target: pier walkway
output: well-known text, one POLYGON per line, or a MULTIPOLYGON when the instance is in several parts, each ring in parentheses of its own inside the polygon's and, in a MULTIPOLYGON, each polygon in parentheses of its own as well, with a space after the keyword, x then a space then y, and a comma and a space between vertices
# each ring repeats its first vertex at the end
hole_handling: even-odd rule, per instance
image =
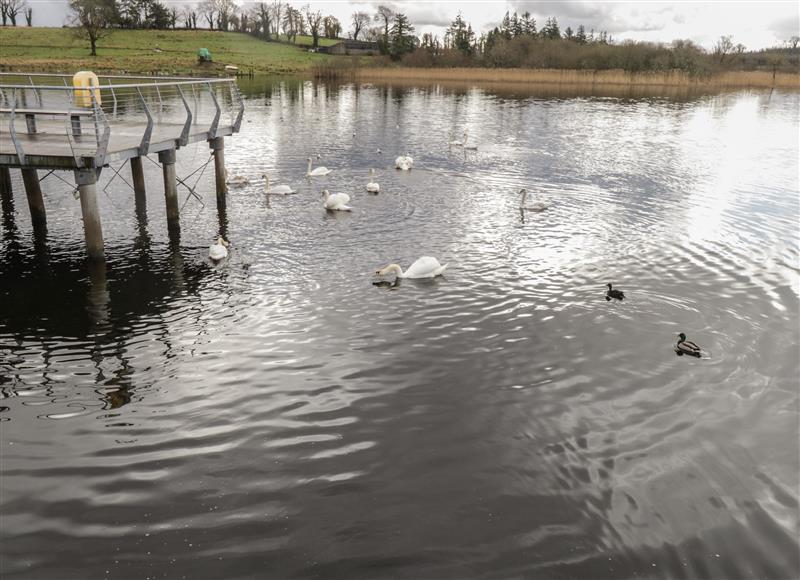
POLYGON ((37 171, 72 171, 80 197, 88 255, 95 259, 104 259, 104 247, 97 203, 96 182, 101 170, 111 164, 129 162, 138 206, 146 196, 142 162, 142 156, 157 154, 163 169, 165 202, 170 233, 180 230, 175 168, 176 154, 183 146, 205 140, 214 153, 217 202, 224 208, 226 192, 224 157, 224 138, 238 132, 244 112, 244 103, 233 78, 193 79, 185 78, 100 76, 98 85, 90 89, 73 88, 71 75, 0 73, 0 198, 11 197, 10 168, 21 169, 34 228, 46 229, 46 214, 37 171))

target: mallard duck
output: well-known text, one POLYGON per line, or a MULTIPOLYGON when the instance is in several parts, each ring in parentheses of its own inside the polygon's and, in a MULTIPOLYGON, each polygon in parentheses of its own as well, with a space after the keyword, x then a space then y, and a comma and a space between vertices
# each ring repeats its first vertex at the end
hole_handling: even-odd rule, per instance
POLYGON ((702 353, 700 347, 693 342, 686 340, 686 336, 682 331, 679 335, 679 339, 675 346, 675 351, 680 355, 685 354, 697 357, 700 357, 702 353))
POLYGON ((606 300, 609 301, 613 298, 615 299, 622 300, 624 299, 624 293, 621 291, 612 289, 612 283, 607 283, 608 289, 606 296, 606 300))

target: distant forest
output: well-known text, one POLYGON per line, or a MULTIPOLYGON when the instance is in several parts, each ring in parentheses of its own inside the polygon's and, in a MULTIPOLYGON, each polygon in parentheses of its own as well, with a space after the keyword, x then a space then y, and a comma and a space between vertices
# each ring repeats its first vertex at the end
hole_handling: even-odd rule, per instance
MULTIPOLYGON (((307 5, 300 9, 280 0, 248 4, 246 8, 231 0, 203 0, 198 3, 164 3, 159 0, 70 0, 72 24, 77 27, 96 27, 99 21, 106 32, 114 28, 205 29, 247 33, 267 41, 296 42, 298 35, 311 36, 313 49, 318 47, 320 38, 348 38, 373 42, 385 58, 411 67, 471 67, 584 69, 595 70, 620 69, 633 72, 678 70, 700 75, 726 70, 762 70, 800 72, 800 36, 793 36, 775 48, 751 51, 728 35, 721 35, 710 52, 690 40, 675 40, 669 44, 626 40, 618 42, 604 30, 588 30, 582 25, 562 27, 554 16, 539 24, 529 12, 522 14, 506 12, 499 26, 478 36, 459 12, 441 37, 427 33, 416 37, 414 25, 404 13, 382 4, 373 14, 356 10, 351 16, 346 34, 341 21, 307 5)), ((26 0, 0 0, 4 26, 13 6, 14 17, 23 9, 30 13, 26 0)))

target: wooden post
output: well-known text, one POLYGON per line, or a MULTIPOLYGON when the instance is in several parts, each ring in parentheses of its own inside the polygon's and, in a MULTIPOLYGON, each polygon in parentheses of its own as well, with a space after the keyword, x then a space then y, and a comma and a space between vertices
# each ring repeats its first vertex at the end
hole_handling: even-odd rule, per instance
POLYGON ((225 171, 224 150, 224 137, 216 137, 208 141, 209 145, 213 152, 215 160, 215 173, 217 201, 218 207, 225 207, 227 188, 225 171))
POLYGON ((176 174, 175 169, 176 153, 174 149, 159 152, 159 160, 162 164, 168 227, 170 234, 176 234, 180 232, 179 211, 176 174))
POLYGON ((95 260, 104 260, 104 244, 96 190, 97 173, 95 169, 82 169, 75 171, 75 179, 79 190, 87 252, 90 259, 95 260))
POLYGON ((46 213, 38 176, 36 169, 26 168, 22 168, 21 170, 29 206, 31 214, 31 218, 34 229, 46 229, 46 213))
POLYGON ((0 198, 4 204, 8 203, 13 197, 13 191, 9 167, 0 167, 0 198))
POLYGON ((135 196, 135 203, 137 215, 142 213, 146 213, 146 191, 142 160, 142 157, 132 157, 130 160, 131 171, 135 196))

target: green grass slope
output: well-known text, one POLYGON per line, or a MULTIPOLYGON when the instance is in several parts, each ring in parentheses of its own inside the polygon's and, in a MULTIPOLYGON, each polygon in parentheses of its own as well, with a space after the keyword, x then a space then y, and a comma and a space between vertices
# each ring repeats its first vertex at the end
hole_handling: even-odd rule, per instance
POLYGON ((308 71, 314 64, 337 58, 329 55, 310 53, 304 45, 293 46, 272 42, 265 42, 243 33, 179 30, 116 30, 98 42, 97 57, 89 57, 89 43, 75 37, 70 29, 54 28, 2 27, 0 31, 0 66, 3 70, 57 72, 71 73, 77 70, 91 70, 98 72, 158 73, 207 75, 219 73, 225 65, 234 65, 245 71, 253 70, 258 73, 295 73, 308 71), (199 48, 208 48, 214 60, 213 64, 198 64, 196 55, 199 48))

